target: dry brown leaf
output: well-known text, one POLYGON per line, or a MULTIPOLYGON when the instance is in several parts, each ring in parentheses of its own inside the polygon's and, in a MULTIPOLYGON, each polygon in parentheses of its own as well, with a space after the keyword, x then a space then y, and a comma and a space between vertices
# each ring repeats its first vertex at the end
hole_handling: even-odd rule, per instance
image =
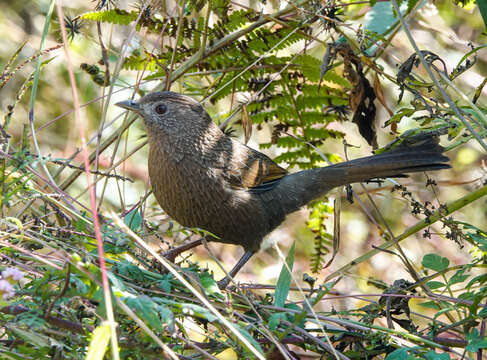
MULTIPOLYGON (((374 92, 377 98, 387 111, 392 118, 393 114, 392 110, 388 107, 383 90, 379 77, 377 73, 375 73, 373 87, 374 92)), ((391 124, 391 131, 395 133, 397 133, 397 122, 396 124, 395 122, 391 124)))

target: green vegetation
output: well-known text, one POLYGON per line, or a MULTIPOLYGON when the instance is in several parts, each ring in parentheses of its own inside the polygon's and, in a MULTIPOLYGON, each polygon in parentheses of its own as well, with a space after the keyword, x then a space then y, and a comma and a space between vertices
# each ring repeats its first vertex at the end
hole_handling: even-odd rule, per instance
POLYGON ((487 228, 486 181, 487 121, 485 101, 487 59, 485 49, 487 9, 483 1, 366 1, 348 2, 307 0, 250 2, 225 0, 139 1, 135 4, 113 0, 57 2, 50 0, 3 2, 0 25, 2 37, 0 92, 0 359, 248 359, 431 359, 487 359, 487 228), (179 91, 200 100, 223 130, 272 156, 280 165, 296 171, 386 150, 409 136, 427 132, 441 135, 453 170, 364 185, 330 193, 327 198, 294 215, 271 237, 280 243, 256 255, 228 290, 220 291, 215 282, 223 276, 218 257, 230 270, 239 248, 211 243, 171 259, 170 249, 205 235, 203 230, 183 228, 163 213, 150 193, 146 171, 147 149, 142 121, 111 105, 115 102, 158 90, 179 91))

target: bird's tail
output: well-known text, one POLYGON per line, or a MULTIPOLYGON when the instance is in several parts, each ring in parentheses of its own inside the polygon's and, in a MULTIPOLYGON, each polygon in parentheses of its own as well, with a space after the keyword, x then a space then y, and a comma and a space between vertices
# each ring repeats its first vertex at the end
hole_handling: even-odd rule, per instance
POLYGON ((302 171, 285 176, 274 189, 274 194, 286 194, 278 197, 286 214, 298 209, 302 206, 322 196, 335 187, 358 182, 362 182, 373 179, 391 177, 404 177, 407 173, 445 169, 452 167, 447 164, 449 158, 443 155, 444 148, 440 146, 438 136, 422 135, 410 139, 406 139, 393 150, 379 154, 340 163, 325 167, 302 171))

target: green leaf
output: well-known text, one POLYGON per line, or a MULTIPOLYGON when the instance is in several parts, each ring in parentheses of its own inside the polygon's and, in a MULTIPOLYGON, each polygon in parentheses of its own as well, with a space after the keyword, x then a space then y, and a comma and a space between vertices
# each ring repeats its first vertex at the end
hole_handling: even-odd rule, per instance
POLYGON ((257 342, 253 336, 251 336, 249 332, 244 328, 238 324, 234 323, 233 326, 253 345, 261 354, 265 352, 263 350, 262 348, 258 342, 257 342))
POLYGON ((157 308, 157 304, 153 302, 151 298, 145 295, 141 295, 134 298, 126 298, 126 302, 129 307, 142 319, 146 322, 154 329, 158 331, 163 331, 163 327, 158 315, 155 309, 157 308))
POLYGON ((422 266, 426 268, 427 268, 440 272, 448 268, 449 264, 449 260, 436 254, 426 254, 423 258, 422 262, 422 266))
POLYGON ((124 218, 124 222, 133 232, 137 231, 140 227, 142 223, 142 218, 139 212, 137 207, 133 208, 124 218))
POLYGON ((386 127, 392 124, 393 123, 397 123, 401 121, 404 116, 408 117, 414 114, 416 111, 415 109, 407 108, 402 108, 393 115, 390 119, 385 122, 384 127, 386 127))
POLYGON ((76 291, 76 295, 85 295, 89 292, 89 287, 81 277, 77 274, 71 274, 70 280, 70 284, 73 290, 76 291))
POLYGON ((86 221, 82 219, 77 218, 74 222, 74 224, 73 224, 76 231, 80 232, 84 232, 85 231, 86 221))
POLYGON ((274 305, 278 307, 283 307, 286 301, 288 295, 291 282, 291 274, 288 269, 288 267, 292 271, 294 261, 295 245, 294 241, 291 247, 286 258, 285 264, 283 264, 276 286, 275 297, 274 305))
POLYGON ((444 314, 457 310, 457 308, 453 306, 449 306, 445 308, 444 308, 437 312, 434 316, 434 318, 437 318, 444 314))
POLYGON ((447 353, 436 353, 435 351, 431 350, 425 354, 424 355, 425 359, 428 360, 449 360, 450 358, 449 354, 447 353))
POLYGON ((110 281, 112 286, 111 287, 112 291, 115 293, 127 291, 127 288, 124 282, 116 275, 112 272, 111 271, 107 271, 107 276, 110 281))
POLYGON ((464 126, 459 122, 454 121, 450 121, 450 124, 447 131, 448 135, 448 140, 450 141, 454 139, 464 130, 464 126))
POLYGON ((476 352, 480 349, 484 349, 487 348, 487 339, 479 336, 478 330, 474 328, 467 337, 468 343, 467 347, 466 345, 466 350, 472 352, 476 352))
POLYGON ((278 325, 280 324, 281 320, 287 320, 286 314, 284 313, 273 313, 269 319, 268 325, 271 330, 276 330, 278 325))
MULTIPOLYGON (((35 312, 23 312, 25 313, 18 314, 16 317, 16 326, 17 324, 19 328, 27 328, 32 330, 41 329, 45 327, 45 319, 41 318, 39 313, 35 312)), ((0 306, 4 306, 8 305, 8 301, 4 303, 2 300, 2 305, 0 306)))
POLYGON ((208 320, 209 322, 213 322, 219 319, 211 312, 205 308, 199 305, 187 303, 183 303, 181 308, 183 313, 185 313, 191 316, 194 316, 202 318, 208 320))
POLYGON ((164 274, 163 277, 163 279, 158 282, 158 287, 160 288, 164 291, 170 293, 172 289, 171 278, 172 280, 172 275, 168 274, 164 274))
POLYGON ((474 292, 464 292, 458 295, 458 299, 465 300, 477 301, 477 297, 478 297, 476 293, 474 292))
POLYGON ((199 274, 199 279, 201 284, 208 294, 212 295, 214 294, 218 294, 222 296, 223 296, 217 284, 211 275, 207 272, 202 272, 204 273, 199 274))
MULTIPOLYGON (((10 360, 25 360, 27 356, 18 354, 14 351, 18 351, 17 349, 13 351, 9 351, 5 349, 2 349, 2 352, 3 358, 10 360)), ((38 350, 36 353, 37 356, 41 356, 41 355, 38 350)))
POLYGON ((103 322, 100 326, 96 327, 93 332, 91 340, 89 345, 88 352, 86 356, 86 360, 102 360, 107 349, 110 338, 110 327, 108 322, 103 322))
POLYGON ((448 285, 450 285, 450 286, 454 284, 463 282, 470 277, 468 276, 470 275, 466 275, 463 273, 467 270, 465 269, 459 269, 448 281, 448 285))
POLYGON ((432 290, 440 288, 445 286, 445 284, 441 282, 437 281, 430 281, 429 283, 428 281, 426 285, 432 290))
POLYGON ((174 331, 174 315, 170 308, 163 304, 158 304, 154 306, 161 320, 161 324, 162 326, 166 325, 170 328, 167 329, 171 332, 174 331))
MULTIPOLYGON (((393 14, 392 5, 389 1, 383 2, 375 3, 371 9, 366 13, 365 19, 364 28, 370 32, 374 32, 380 35, 387 33, 389 29, 393 27, 397 20, 393 14)), ((376 49, 377 45, 373 45, 365 51, 371 56, 376 49)))
POLYGON ((417 4, 419 0, 408 0, 407 6, 408 4, 407 11, 410 12, 413 8, 417 4))
POLYGON ((302 315, 302 313, 303 309, 297 305, 293 303, 289 303, 285 305, 285 309, 290 309, 294 311, 292 312, 288 312, 285 314, 289 322, 294 323, 295 323, 298 318, 302 319, 301 320, 295 324, 299 327, 304 328, 306 320, 302 315))
POLYGON ((479 249, 483 251, 487 251, 487 237, 483 235, 474 233, 470 233, 466 235, 471 239, 471 241, 475 242, 479 249))
POLYGON ((132 281, 141 281, 154 280, 154 277, 147 276, 149 272, 145 272, 137 266, 127 261, 123 260, 118 262, 115 266, 116 271, 113 272, 115 273, 129 277, 132 281))
POLYGON ((476 283, 482 284, 486 282, 487 282, 487 274, 483 274, 475 277, 471 280, 469 282, 466 287, 467 289, 474 285, 476 283))
POLYGON ((37 348, 41 348, 50 346, 49 337, 40 334, 32 331, 25 330, 15 326, 8 326, 8 330, 9 330, 17 336, 22 339, 27 343, 37 348))
POLYGON ((487 2, 483 0, 477 0, 476 2, 477 4, 481 15, 484 23, 485 29, 487 29, 487 2))
POLYGON ((409 360, 414 358, 410 356, 409 353, 410 348, 403 347, 395 350, 387 355, 386 360, 409 360))
POLYGON ((419 305, 424 307, 436 310, 439 310, 441 307, 435 302, 431 301, 427 301, 427 302, 420 303, 419 305))

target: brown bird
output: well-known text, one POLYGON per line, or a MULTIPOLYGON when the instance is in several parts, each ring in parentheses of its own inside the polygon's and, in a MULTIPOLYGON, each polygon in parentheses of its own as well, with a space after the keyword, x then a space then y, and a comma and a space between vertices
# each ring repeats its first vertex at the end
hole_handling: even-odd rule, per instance
MULTIPOLYGON (((174 219, 184 226, 202 228, 218 237, 210 240, 244 246, 245 253, 229 274, 233 277, 259 248, 264 237, 283 222, 286 216, 338 186, 380 178, 399 176, 406 173, 449 168, 447 157, 441 154, 444 150, 438 143, 438 137, 424 136, 413 143, 405 141, 392 151, 336 164, 329 166, 291 173, 279 166, 265 155, 235 140, 223 133, 200 104, 192 98, 173 92, 156 92, 147 95, 136 101, 129 100, 120 102, 116 105, 135 112, 143 118, 147 130, 150 147, 148 166, 153 193, 162 208, 174 219)), ((224 288, 230 279, 226 277, 220 284, 224 288)))

